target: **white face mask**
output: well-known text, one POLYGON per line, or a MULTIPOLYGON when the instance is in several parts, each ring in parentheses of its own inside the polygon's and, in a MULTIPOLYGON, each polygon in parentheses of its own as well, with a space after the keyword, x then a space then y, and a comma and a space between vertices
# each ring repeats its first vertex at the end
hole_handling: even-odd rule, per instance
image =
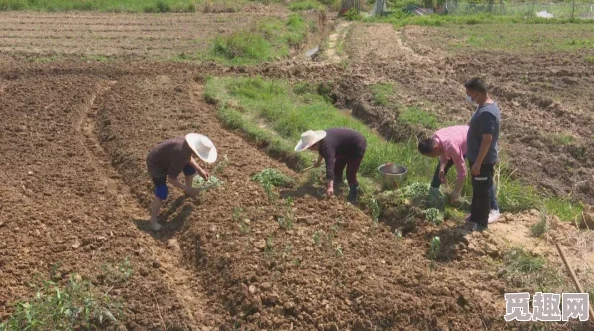
POLYGON ((472 103, 474 103, 474 100, 470 97, 472 96, 467 95, 466 97, 466 101, 472 103))

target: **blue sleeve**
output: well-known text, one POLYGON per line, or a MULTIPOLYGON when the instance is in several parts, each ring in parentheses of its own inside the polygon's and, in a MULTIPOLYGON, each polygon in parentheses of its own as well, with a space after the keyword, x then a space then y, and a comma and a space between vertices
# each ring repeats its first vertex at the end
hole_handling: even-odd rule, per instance
POLYGON ((492 134, 495 132, 496 124, 496 117, 492 114, 488 112, 484 112, 479 115, 479 122, 481 133, 482 134, 492 134))

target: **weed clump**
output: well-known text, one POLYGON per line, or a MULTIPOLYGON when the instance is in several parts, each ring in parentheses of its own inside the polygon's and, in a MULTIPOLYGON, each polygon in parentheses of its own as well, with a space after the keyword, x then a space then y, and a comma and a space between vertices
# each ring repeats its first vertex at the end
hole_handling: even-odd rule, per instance
POLYGON ((116 323, 121 314, 121 303, 108 295, 108 293, 101 293, 90 281, 84 280, 78 275, 70 275, 68 282, 63 287, 52 281, 45 281, 40 285, 34 285, 37 291, 35 297, 27 301, 17 303, 13 314, 4 322, 0 324, 0 330, 4 331, 13 330, 59 330, 104 329, 116 323))
POLYGON ((276 187, 287 187, 291 186, 294 182, 294 180, 278 170, 273 168, 266 168, 256 175, 252 176, 252 180, 253 180, 265 186, 269 184, 276 187))
POLYGON ((275 195, 273 189, 276 187, 290 187, 294 184, 294 180, 286 175, 280 171, 276 169, 270 168, 266 168, 259 173, 252 176, 252 180, 253 180, 261 184, 264 188, 267 194, 269 202, 275 201, 275 195))

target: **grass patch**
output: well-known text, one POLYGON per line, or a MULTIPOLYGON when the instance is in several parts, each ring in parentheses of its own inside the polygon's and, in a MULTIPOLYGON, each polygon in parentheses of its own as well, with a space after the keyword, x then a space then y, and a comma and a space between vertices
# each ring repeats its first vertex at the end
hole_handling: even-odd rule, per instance
POLYGON ((324 4, 323 6, 319 1, 313 0, 302 0, 304 1, 299 1, 293 2, 289 5, 289 9, 294 11, 313 10, 319 10, 324 8, 324 4))
POLYGON ((545 203, 545 207, 548 212, 559 217, 560 220, 563 221, 572 222, 580 219, 582 215, 583 209, 583 204, 573 204, 568 200, 555 197, 548 199, 545 203))
POLYGON ((532 274, 537 272, 541 270, 545 265, 546 261, 544 257, 532 254, 526 251, 520 247, 514 247, 507 252, 504 258, 504 262, 507 266, 507 270, 509 274, 532 274))
POLYGON ((561 273, 557 269, 547 265, 545 258, 539 255, 534 254, 521 247, 513 247, 504 254, 503 260, 504 268, 502 271, 502 275, 507 282, 517 287, 524 288, 528 286, 533 287, 539 291, 556 293, 559 288, 567 281, 561 273))
POLYGON ((594 64, 594 56, 588 56, 584 58, 585 62, 592 64, 594 64))
MULTIPOLYGON (((332 127, 350 127, 360 132, 366 137, 368 147, 360 168, 362 195, 371 203, 371 198, 376 186, 376 170, 378 165, 389 162, 405 165, 408 169, 407 181, 411 187, 406 190, 416 190, 412 195, 426 208, 436 207, 443 212, 446 202, 445 196, 441 195, 437 196, 435 201, 429 201, 427 194, 431 177, 434 172, 437 160, 420 155, 417 150, 417 141, 413 138, 407 142, 395 143, 386 141, 360 121, 339 111, 323 96, 316 93, 321 88, 308 84, 300 84, 292 85, 285 81, 257 78, 209 77, 206 83, 204 96, 207 101, 218 104, 217 116, 227 127, 239 130, 261 147, 265 147, 272 156, 282 159, 296 170, 309 166, 317 155, 310 152, 295 153, 293 149, 302 132, 311 129, 324 129, 332 127)), ((548 202, 537 195, 534 190, 518 181, 506 163, 502 162, 496 174, 498 203, 502 211, 515 212, 540 207, 548 202)), ((568 201, 558 201, 547 205, 554 210, 549 214, 564 212, 573 208, 568 201)), ((437 126, 437 121, 421 119, 420 111, 414 110, 409 117, 426 126, 437 126)), ((463 191, 463 200, 470 201, 471 188, 469 179, 463 191)), ((315 177, 319 174, 313 171, 309 174, 315 177)), ((405 189, 402 194, 408 194, 405 189)))
POLYGON ((388 106, 390 97, 394 94, 394 85, 387 83, 378 83, 380 84, 375 84, 371 86, 373 104, 379 106, 388 106))
POLYGON ((513 23, 520 24, 541 25, 545 24, 550 25, 561 25, 569 23, 583 25, 593 24, 589 20, 585 20, 574 18, 543 18, 530 15, 496 15, 488 13, 480 13, 464 15, 441 15, 437 14, 420 16, 408 14, 404 12, 396 12, 382 17, 369 17, 365 19, 368 22, 378 22, 391 23, 398 27, 402 27, 408 25, 435 26, 458 25, 468 25, 470 26, 484 24, 508 24, 513 23))
POLYGON ((223 36, 219 36, 213 40, 210 49, 205 53, 198 57, 204 60, 211 60, 231 65, 249 65, 284 57, 288 55, 291 47, 299 46, 305 39, 309 32, 310 26, 304 17, 299 14, 291 14, 286 21, 275 18, 267 18, 261 21, 254 27, 248 30, 238 31, 228 35, 223 36))
POLYGON ((434 130, 438 128, 439 124, 438 118, 434 115, 426 112, 420 109, 413 107, 408 107, 401 111, 399 115, 399 120, 404 123, 414 127, 421 127, 434 130))
POLYGON ((119 301, 105 293, 100 292, 90 281, 84 280, 79 275, 71 275, 67 283, 62 286, 52 281, 44 281, 39 285, 35 285, 36 296, 28 300, 16 303, 14 313, 4 322, 0 326, 0 330, 6 331, 13 330, 69 330, 92 329, 104 329, 115 323, 120 316, 122 307, 119 301))
POLYGON ((194 12, 196 9, 196 1, 186 0, 150 0, 146 1, 134 0, 87 0, 83 1, 61 0, 0 0, 0 11, 22 10, 35 11, 61 12, 70 11, 89 11, 112 12, 146 12, 153 13, 176 12, 194 12))
POLYGON ((557 146, 566 146, 571 144, 575 142, 576 138, 573 136, 569 134, 558 133, 555 133, 551 134, 550 139, 553 144, 557 146))

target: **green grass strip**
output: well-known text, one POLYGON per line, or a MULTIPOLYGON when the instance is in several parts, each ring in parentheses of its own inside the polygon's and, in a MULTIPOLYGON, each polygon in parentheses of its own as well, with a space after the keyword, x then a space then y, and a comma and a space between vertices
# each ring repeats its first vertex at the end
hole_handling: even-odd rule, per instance
POLYGON ((291 47, 299 46, 306 38, 309 32, 312 28, 312 22, 305 19, 302 15, 294 13, 289 16, 285 22, 277 18, 266 18, 259 22, 251 29, 238 31, 228 35, 218 36, 212 41, 211 46, 205 53, 197 55, 200 60, 209 60, 229 65, 251 65, 260 63, 289 55, 291 47))
POLYGON ((397 28, 409 25, 430 26, 463 25, 488 24, 493 23, 502 23, 511 24, 515 23, 532 24, 566 24, 570 23, 577 24, 594 24, 593 20, 574 18, 543 18, 535 16, 521 15, 495 15, 486 13, 463 15, 442 15, 438 14, 426 15, 421 16, 408 14, 395 8, 393 13, 382 17, 370 17, 365 19, 366 22, 374 22, 391 23, 397 28))
MULTIPOLYGON (((292 86, 287 81, 258 78, 208 77, 205 89, 205 99, 218 104, 218 117, 228 127, 241 130, 252 140, 265 146, 270 153, 285 159, 291 158, 291 163, 297 169, 310 165, 315 156, 312 152, 294 153, 293 149, 300 137, 301 133, 309 129, 324 129, 332 127, 350 127, 362 133, 367 139, 368 148, 360 169, 360 175, 376 180, 377 166, 389 162, 405 165, 409 171, 407 178, 409 182, 430 182, 438 160, 425 157, 419 154, 416 148, 416 139, 398 143, 389 142, 385 140, 360 121, 336 109, 323 96, 313 93, 315 87, 305 88, 302 83, 292 86)), ((513 177, 513 173, 505 163, 499 168, 498 185, 498 201, 502 211, 516 212, 533 208, 548 208, 550 213, 558 215, 567 221, 581 209, 567 201, 558 199, 542 200, 531 187, 522 184, 513 177)), ((470 200, 471 189, 468 184, 462 193, 470 200)))

